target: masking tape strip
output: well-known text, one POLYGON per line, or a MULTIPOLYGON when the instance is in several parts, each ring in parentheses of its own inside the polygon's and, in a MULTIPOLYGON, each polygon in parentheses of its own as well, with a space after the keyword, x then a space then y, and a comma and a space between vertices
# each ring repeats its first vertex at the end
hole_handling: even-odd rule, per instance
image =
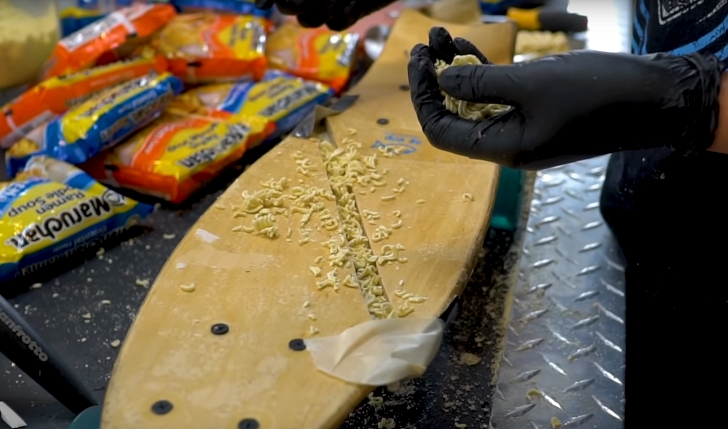
POLYGON ((3 402, 0 402, 0 417, 10 428, 15 429, 20 428, 28 426, 27 425, 24 420, 13 411, 8 405, 3 402))
POLYGON ((444 330, 444 322, 440 319, 401 318, 373 320, 352 327, 337 335, 305 340, 306 348, 311 354, 316 366, 320 371, 347 382, 375 387, 394 384, 403 380, 419 377, 423 375, 439 350, 444 330))

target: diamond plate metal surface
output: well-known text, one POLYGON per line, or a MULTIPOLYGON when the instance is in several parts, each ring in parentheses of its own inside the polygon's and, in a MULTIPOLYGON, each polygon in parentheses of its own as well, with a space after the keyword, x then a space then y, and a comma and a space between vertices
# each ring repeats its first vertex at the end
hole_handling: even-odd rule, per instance
POLYGON ((599 212, 599 197, 608 158, 602 157, 539 172, 537 178, 517 288, 514 297, 511 321, 493 403, 491 426, 498 429, 533 429, 586 427, 603 429, 622 428, 624 397, 625 294, 623 261, 619 250, 599 212))

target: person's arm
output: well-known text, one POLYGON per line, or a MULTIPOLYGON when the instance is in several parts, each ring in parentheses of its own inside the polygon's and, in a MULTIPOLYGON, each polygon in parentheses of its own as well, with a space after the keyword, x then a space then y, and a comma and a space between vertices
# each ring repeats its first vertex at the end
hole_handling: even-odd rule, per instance
POLYGON ((723 72, 721 78, 721 87, 718 98, 719 110, 718 125, 715 132, 715 138, 712 145, 706 150, 713 152, 728 154, 728 72, 723 72))

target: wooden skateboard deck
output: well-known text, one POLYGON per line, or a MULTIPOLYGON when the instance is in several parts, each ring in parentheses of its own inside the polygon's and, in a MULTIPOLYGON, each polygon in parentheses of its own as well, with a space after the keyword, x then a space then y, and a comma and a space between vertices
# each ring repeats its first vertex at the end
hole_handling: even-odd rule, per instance
MULTIPOLYGON (((344 285, 347 278, 357 279, 352 264, 329 267, 330 248, 322 244, 338 237, 339 211, 331 184, 319 143, 312 139, 288 138, 246 170, 188 232, 159 274, 124 343, 115 366, 103 408, 102 429, 173 428, 334 429, 373 388, 341 381, 316 369, 308 352, 295 351, 291 340, 334 335, 372 318, 360 289, 344 285), (315 201, 317 211, 301 232, 302 214, 283 203, 271 211, 275 221, 262 215, 260 228, 276 225, 276 239, 251 231, 256 202, 244 197, 262 189, 261 181, 275 188, 282 178, 288 179, 284 195, 319 195, 315 201), (327 273, 334 271, 339 287, 326 287, 327 273), (315 266, 323 272, 314 277, 315 266)), ((364 165, 376 157, 376 168, 370 168, 368 177, 351 187, 372 252, 379 260, 375 266, 392 309, 406 309, 407 317, 435 318, 444 311, 467 282, 487 228, 498 179, 498 166, 436 150, 426 142, 411 105, 406 69, 410 49, 418 42, 426 42, 429 28, 441 24, 413 11, 405 11, 397 22, 384 51, 365 78, 350 92, 361 97, 349 110, 326 120, 327 133, 336 147, 345 152, 353 141, 361 143, 358 157, 364 165)), ((466 26, 448 25, 450 32, 473 41, 494 63, 511 63, 516 29, 508 24, 466 26)))

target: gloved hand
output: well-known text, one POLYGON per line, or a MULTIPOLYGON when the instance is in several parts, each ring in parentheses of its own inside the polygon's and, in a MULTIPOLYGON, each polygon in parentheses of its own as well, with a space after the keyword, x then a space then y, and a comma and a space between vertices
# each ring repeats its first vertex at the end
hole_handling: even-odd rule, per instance
POLYGON ((432 28, 428 46, 420 44, 414 47, 408 67, 412 101, 425 134, 432 145, 443 150, 516 168, 539 169, 624 150, 670 147, 686 151, 706 149, 712 144, 717 123, 719 84, 723 68, 715 56, 704 54, 674 56, 663 54, 643 56, 586 51, 573 52, 513 65, 469 65, 453 67, 443 71, 438 82, 433 64, 438 58, 450 63, 454 55, 473 53, 473 47, 464 40, 452 38, 444 28, 432 28), (445 109, 441 89, 457 99, 514 106, 500 115, 477 122, 462 119, 445 109))
POLYGON ((295 15, 302 26, 310 28, 320 27, 325 24, 333 31, 342 31, 352 26, 360 19, 393 3, 396 0, 256 0, 256 6, 263 9, 269 9, 275 4, 282 13, 288 15, 295 15))

